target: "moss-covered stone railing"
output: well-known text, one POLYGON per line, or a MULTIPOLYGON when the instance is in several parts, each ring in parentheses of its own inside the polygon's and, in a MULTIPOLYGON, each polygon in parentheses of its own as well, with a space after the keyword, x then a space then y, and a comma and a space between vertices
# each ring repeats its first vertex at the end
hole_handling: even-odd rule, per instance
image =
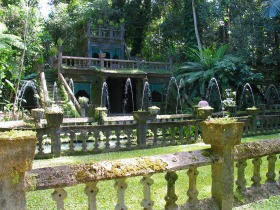
MULTIPOLYGON (((109 152, 134 149, 167 146, 172 145, 196 143, 199 139, 201 131, 199 123, 202 121, 200 119, 188 120, 188 116, 184 116, 184 119, 180 119, 180 115, 173 118, 162 118, 159 114, 155 120, 147 120, 145 129, 141 131, 143 135, 137 135, 137 121, 132 118, 134 117, 127 117, 113 119, 109 119, 105 123, 105 125, 81 125, 83 123, 77 119, 77 125, 69 124, 64 124, 60 127, 57 128, 56 135, 50 135, 51 133, 50 128, 46 125, 42 128, 37 128, 38 150, 36 158, 50 157, 53 155, 57 156, 61 155, 94 154, 102 152, 109 152), (56 148, 52 146, 53 151, 59 151, 54 154, 47 148, 51 147, 48 144, 50 138, 53 142, 60 142, 57 144, 62 148, 56 148), (52 136, 57 136, 55 141, 52 136), (142 138, 142 140, 137 140, 137 138, 142 138), (119 119, 119 123, 115 120, 119 119)), ((245 126, 243 132, 243 136, 249 136, 275 133, 280 132, 280 117, 277 115, 271 115, 267 116, 259 116, 256 122, 247 117, 241 117, 237 118, 239 122, 244 122, 245 126)))
POLYGON ((273 195, 280 195, 280 189, 279 180, 277 183, 277 178, 279 174, 279 169, 276 164, 277 156, 279 157, 280 151, 280 139, 270 139, 270 140, 251 142, 246 143, 235 146, 234 159, 236 162, 237 173, 236 184, 236 193, 241 200, 236 200, 236 205, 240 204, 244 204, 256 201, 262 199, 266 199, 273 195), (245 171, 249 160, 253 162, 252 176, 249 181, 245 176, 245 171), (263 166, 264 159, 268 160, 267 161, 267 165, 263 166), (265 174, 265 178, 263 175, 260 174, 265 174))
POLYGON ((252 142, 240 144, 236 146, 229 147, 226 144, 218 148, 214 145, 209 149, 146 157, 125 159, 114 161, 101 161, 90 164, 68 165, 53 167, 35 169, 27 173, 27 177, 31 177, 37 182, 32 182, 27 178, 25 184, 26 191, 53 189, 52 197, 56 204, 58 209, 64 209, 65 201, 66 197, 73 198, 77 195, 67 194, 67 187, 85 184, 84 190, 88 204, 88 209, 97 209, 98 197, 98 193, 106 189, 102 188, 101 182, 107 180, 114 180, 114 184, 116 196, 115 209, 128 209, 125 199, 130 178, 136 176, 141 178, 142 192, 137 192, 138 199, 141 203, 142 208, 151 209, 156 205, 151 195, 153 190, 157 190, 157 179, 153 179, 153 174, 164 173, 166 181, 166 196, 161 198, 165 201, 161 209, 231 209, 235 206, 256 201, 280 193, 280 187, 277 181, 277 175, 280 169, 275 167, 278 154, 280 154, 280 139, 272 139, 274 140, 252 142), (205 187, 197 186, 197 179, 205 177, 205 168, 200 167, 211 165, 212 171, 212 194, 209 198, 199 199, 199 194, 205 187), (186 171, 188 178, 186 185, 186 194, 176 194, 176 188, 178 179, 184 179, 180 170, 186 171), (253 160, 252 183, 251 187, 245 176, 246 163, 250 160, 253 160), (265 178, 260 172, 262 158, 267 158, 268 162, 265 178), (237 176, 234 176, 233 170, 223 169, 223 166, 233 165, 236 162, 237 176), (186 203, 181 205, 177 205, 177 200, 183 196, 186 203), (226 153, 227 158, 222 151, 230 150, 234 153, 226 153), (237 188, 233 190, 234 180, 237 188), (262 180, 265 179, 264 185, 262 180))
POLYGON ((243 136, 250 136, 268 134, 279 133, 280 131, 280 116, 278 115, 257 115, 253 116, 251 115, 252 116, 237 117, 238 121, 246 123, 245 124, 245 126, 243 136))
POLYGON ((199 138, 199 126, 200 120, 188 120, 190 121, 158 122, 154 122, 146 123, 146 129, 139 129, 138 123, 126 124, 94 125, 78 125, 62 126, 56 129, 56 135, 52 135, 51 128, 47 127, 37 129, 38 147, 38 153, 36 154, 36 158, 45 158, 53 156, 68 155, 95 154, 103 152, 113 152, 117 151, 138 149, 143 148, 159 147, 173 145, 195 143, 199 138), (52 151, 47 151, 46 147, 50 147, 44 142, 48 142, 48 138, 52 138, 51 145, 52 151), (137 130, 141 131, 141 135, 137 134, 137 130), (59 144, 54 145, 53 142, 59 142, 59 144), (57 137, 55 141, 53 140, 54 136, 57 137), (52 153, 59 150, 60 154, 58 152, 52 153))

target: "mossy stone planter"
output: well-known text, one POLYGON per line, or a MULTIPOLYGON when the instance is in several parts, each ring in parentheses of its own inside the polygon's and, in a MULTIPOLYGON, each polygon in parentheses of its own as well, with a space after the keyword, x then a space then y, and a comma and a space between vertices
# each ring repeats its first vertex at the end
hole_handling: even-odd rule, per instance
POLYGON ((133 114, 134 119, 138 121, 139 122, 146 122, 146 121, 151 119, 152 118, 150 112, 148 111, 134 111, 133 114))
POLYGON ((44 109, 38 109, 40 108, 36 109, 32 109, 31 111, 31 114, 34 119, 36 122, 40 122, 41 119, 43 119, 44 113, 44 109))
POLYGON ((205 107, 201 107, 197 109, 197 115, 196 113, 197 118, 202 119, 206 119, 210 116, 212 116, 213 110, 214 109, 210 107, 204 108, 205 107))
POLYGON ((45 113, 46 121, 47 119, 47 124, 50 126, 60 126, 62 124, 63 120, 63 113, 45 113))
POLYGON ((259 115, 260 111, 260 109, 258 108, 247 108, 246 111, 247 115, 250 115, 255 116, 259 115))
POLYGON ((28 171, 32 169, 32 165, 35 153, 36 145, 37 142, 36 133, 32 131, 23 131, 13 130, 8 132, 0 132, 0 176, 1 177, 16 173, 24 172, 28 171))
POLYGON ((243 132, 244 127, 244 123, 242 122, 219 123, 215 122, 209 122, 205 121, 200 124, 201 128, 201 133, 204 143, 209 144, 216 146, 222 147, 223 146, 233 146, 240 143, 243 132))
POLYGON ((102 124, 103 120, 107 117, 108 111, 109 110, 105 107, 96 107, 95 110, 94 118, 96 122, 97 120, 98 124, 102 124))

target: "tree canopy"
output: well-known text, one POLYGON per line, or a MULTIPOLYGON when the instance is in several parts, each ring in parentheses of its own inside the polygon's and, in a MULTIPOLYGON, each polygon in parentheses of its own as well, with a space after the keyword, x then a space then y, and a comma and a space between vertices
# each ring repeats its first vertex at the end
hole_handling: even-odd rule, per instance
POLYGON ((47 19, 42 19, 40 13, 37 0, 3 0, 0 4, 0 57, 1 85, 8 85, 4 80, 8 78, 14 85, 26 75, 34 73, 34 63, 41 61, 46 62, 51 55, 55 54, 58 40, 63 40, 63 55, 86 56, 87 40, 86 33, 88 20, 101 20, 108 23, 112 21, 117 24, 124 21, 125 25, 125 41, 132 55, 136 55, 148 60, 166 61, 172 58, 176 70, 175 74, 181 78, 185 78, 186 82, 190 80, 189 76, 196 76, 200 80, 213 75, 220 77, 222 81, 238 79, 233 74, 237 68, 245 79, 259 82, 259 75, 253 73, 262 73, 264 77, 263 82, 270 83, 280 83, 280 53, 279 48, 280 16, 280 0, 203 0, 122 0, 56 0, 50 1, 54 8, 47 19), (201 56, 210 50, 219 49, 223 46, 227 46, 227 50, 222 59, 210 60, 212 64, 205 68, 201 59, 195 61, 190 49, 197 49, 200 39, 201 47, 197 53, 201 56), (196 64, 201 69, 197 72, 192 70, 196 64))

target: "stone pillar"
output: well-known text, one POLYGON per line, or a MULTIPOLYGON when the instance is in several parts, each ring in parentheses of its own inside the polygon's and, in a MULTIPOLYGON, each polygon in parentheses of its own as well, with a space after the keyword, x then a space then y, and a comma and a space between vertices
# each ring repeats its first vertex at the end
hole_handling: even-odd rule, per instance
POLYGON ((81 106, 81 117, 86 117, 86 107, 85 106, 81 106))
POLYGON ((227 210, 232 209, 233 205, 234 197, 233 191, 234 181, 234 158, 233 160, 234 155, 233 148, 229 147, 226 147, 212 146, 212 149, 215 153, 220 155, 223 159, 223 163, 216 163, 212 164, 212 197, 216 199, 221 210, 227 210))
POLYGON ((257 132, 257 123, 260 111, 260 109, 258 108, 247 108, 246 111, 248 115, 248 117, 250 121, 250 123, 254 132, 257 132))
POLYGON ((26 202, 25 193, 23 189, 24 187, 24 177, 25 173, 23 172, 19 172, 12 174, 8 174, 4 177, 0 177, 0 209, 11 210, 25 210, 26 208, 26 202))
POLYGON ((147 120, 151 119, 150 114, 150 112, 146 111, 134 111, 133 114, 134 119, 137 121, 137 143, 140 147, 144 147, 146 146, 146 142, 147 124, 147 120))
POLYGON ((60 130, 60 126, 63 122, 63 113, 45 113, 46 118, 47 122, 47 125, 50 130, 51 140, 51 151, 54 157, 59 157, 61 153, 61 147, 60 130))
POLYGON ((103 68, 104 68, 104 61, 106 54, 107 53, 101 53, 99 54, 100 60, 100 67, 103 68))
POLYGON ((228 210, 233 208, 234 196, 234 146, 240 143, 244 127, 244 123, 238 122, 221 124, 217 123, 204 122, 201 123, 201 129, 203 141, 207 144, 210 144, 212 149, 213 153, 218 155, 222 158, 223 162, 215 162, 211 165, 212 175, 212 196, 217 202, 221 210, 228 210))
POLYGON ((52 148, 51 146, 51 151, 54 157, 59 157, 61 153, 61 147, 60 132, 59 128, 61 127, 58 126, 53 127, 49 128, 51 129, 51 142, 52 148))
POLYGON ((26 201, 24 187, 24 183, 25 172, 31 170, 34 157, 35 153, 36 145, 37 141, 35 132, 27 131, 15 131, 10 133, 2 132, 0 134, 0 146, 1 150, 0 167, 0 210, 26 210, 26 201), (15 135, 14 133, 18 133, 15 135))
POLYGON ((88 107, 88 103, 80 103, 81 109, 81 117, 86 117, 86 108, 88 107))

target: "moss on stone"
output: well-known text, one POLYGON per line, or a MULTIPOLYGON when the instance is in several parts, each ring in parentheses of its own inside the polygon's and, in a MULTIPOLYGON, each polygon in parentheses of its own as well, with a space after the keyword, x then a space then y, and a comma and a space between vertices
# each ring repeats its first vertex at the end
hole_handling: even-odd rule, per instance
POLYGON ((9 131, 1 132, 0 140, 12 140, 21 139, 25 139, 29 137, 34 138, 36 137, 36 132, 28 130, 29 131, 25 130, 27 131, 19 130, 11 130, 9 131))
POLYGON ((84 165, 77 169, 76 178, 78 181, 93 180, 113 178, 132 176, 140 174, 144 172, 144 173, 151 172, 161 172, 165 170, 166 170, 167 165, 168 164, 159 159, 152 160, 151 158, 138 158, 135 162, 131 163, 127 162, 124 163, 120 161, 116 161, 111 164, 109 162, 106 167, 103 165, 99 163, 90 164, 84 165))

